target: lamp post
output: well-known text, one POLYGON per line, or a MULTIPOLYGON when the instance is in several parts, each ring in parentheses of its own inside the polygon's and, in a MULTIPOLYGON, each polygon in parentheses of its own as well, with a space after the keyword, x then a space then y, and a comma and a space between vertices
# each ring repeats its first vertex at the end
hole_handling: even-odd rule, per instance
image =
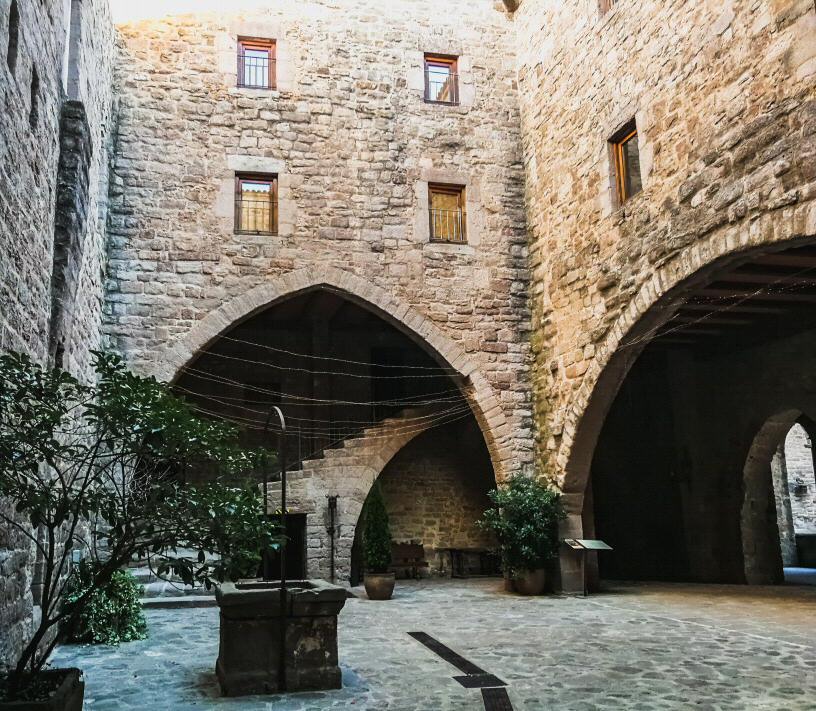
MULTIPOLYGON (((273 405, 268 414, 264 430, 267 435, 272 415, 277 415, 280 426, 278 454, 281 468, 281 509, 280 513, 282 533, 284 537, 280 547, 280 577, 279 624, 280 636, 278 686, 279 691, 286 691, 286 629, 287 625, 286 604, 286 570, 285 566, 286 558, 285 552, 286 518, 286 489, 287 485, 286 472, 285 444, 286 436, 286 424, 284 416, 280 408, 273 405)), ((268 470, 264 467, 264 513, 266 516, 268 504, 268 470)), ((264 580, 269 581, 269 566, 264 564, 264 580)))

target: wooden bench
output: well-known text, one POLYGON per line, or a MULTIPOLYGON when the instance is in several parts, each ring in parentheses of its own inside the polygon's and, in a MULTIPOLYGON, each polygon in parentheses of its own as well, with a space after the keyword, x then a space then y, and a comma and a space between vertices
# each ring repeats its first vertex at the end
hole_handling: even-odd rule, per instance
POLYGON ((411 578, 420 579, 420 569, 427 568, 429 564, 424 557, 424 548, 422 544, 416 543, 392 543, 391 551, 392 553, 392 563, 390 567, 397 577, 411 578))

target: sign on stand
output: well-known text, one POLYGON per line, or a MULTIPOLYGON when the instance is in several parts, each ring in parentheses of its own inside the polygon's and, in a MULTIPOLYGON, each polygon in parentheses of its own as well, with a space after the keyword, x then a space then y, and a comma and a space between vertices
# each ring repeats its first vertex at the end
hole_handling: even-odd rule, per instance
POLYGON ((581 552, 581 561, 583 584, 583 596, 587 597, 587 571, 586 560, 588 551, 604 551, 613 550, 613 548, 603 541, 595 539, 564 539, 564 542, 571 548, 581 552))

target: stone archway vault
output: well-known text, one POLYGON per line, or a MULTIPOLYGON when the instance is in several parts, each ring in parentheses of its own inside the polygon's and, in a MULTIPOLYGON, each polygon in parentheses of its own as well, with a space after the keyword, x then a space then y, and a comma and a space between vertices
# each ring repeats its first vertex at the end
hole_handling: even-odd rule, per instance
POLYGON ((152 374, 159 379, 172 382, 178 378, 186 365, 200 352, 235 325, 272 306, 296 295, 314 289, 334 290, 351 301, 371 311, 412 339, 443 366, 455 372, 455 378, 478 423, 486 443, 497 481, 501 481, 513 470, 514 458, 510 428, 501 405, 491 385, 479 371, 477 361, 430 319, 409 304, 372 282, 350 272, 331 266, 315 266, 294 271, 271 279, 224 303, 196 324, 188 333, 169 345, 158 357, 152 374))

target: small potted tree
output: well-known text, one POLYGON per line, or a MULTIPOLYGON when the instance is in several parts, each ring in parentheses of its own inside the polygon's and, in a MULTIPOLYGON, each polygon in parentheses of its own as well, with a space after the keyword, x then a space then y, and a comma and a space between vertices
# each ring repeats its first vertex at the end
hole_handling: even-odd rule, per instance
POLYGON ((0 521, 30 543, 42 565, 41 614, 13 669, 0 678, 0 711, 78 711, 83 707, 84 685, 79 669, 46 669, 47 660, 56 644, 79 628, 99 591, 108 588, 120 569, 135 558, 152 558, 160 572, 173 570, 186 582, 222 580, 247 566, 241 550, 248 540, 257 551, 278 541, 275 525, 259 515, 263 500, 257 486, 239 487, 213 483, 199 488, 182 484, 178 474, 186 466, 200 466, 232 478, 252 471, 260 455, 240 448, 235 428, 197 417, 191 408, 158 381, 129 373, 117 357, 96 353, 96 384, 87 386, 60 369, 46 370, 19 353, 0 356, 0 498, 14 507, 0 506, 0 521), (76 551, 88 562, 79 569, 71 563, 76 551), (177 555, 176 550, 194 550, 193 556, 177 555), (207 552, 221 557, 209 560, 207 552), (236 545, 236 531, 243 537, 236 545))
POLYGON ((546 589, 545 564, 558 555, 557 524, 565 516, 558 492, 532 478, 517 473, 509 479, 504 486, 489 493, 493 506, 486 511, 479 524, 495 534, 504 570, 516 592, 525 595, 541 595, 546 589))
POLYGON ((364 587, 370 600, 391 600, 395 584, 395 572, 387 572, 391 562, 391 536, 388 516, 379 482, 375 482, 363 508, 363 546, 365 562, 364 587))

